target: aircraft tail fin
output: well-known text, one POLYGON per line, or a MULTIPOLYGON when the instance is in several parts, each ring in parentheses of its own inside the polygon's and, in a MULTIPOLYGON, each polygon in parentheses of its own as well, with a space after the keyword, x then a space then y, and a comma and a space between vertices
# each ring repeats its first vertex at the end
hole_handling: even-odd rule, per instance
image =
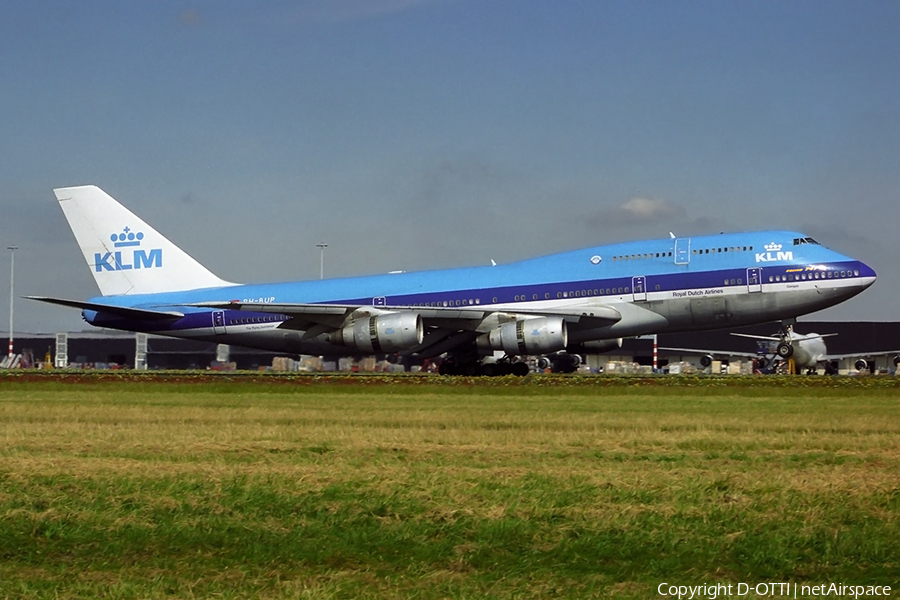
POLYGON ((54 191, 102 295, 138 294, 175 291, 235 285, 219 278, 95 185, 55 189, 54 191))

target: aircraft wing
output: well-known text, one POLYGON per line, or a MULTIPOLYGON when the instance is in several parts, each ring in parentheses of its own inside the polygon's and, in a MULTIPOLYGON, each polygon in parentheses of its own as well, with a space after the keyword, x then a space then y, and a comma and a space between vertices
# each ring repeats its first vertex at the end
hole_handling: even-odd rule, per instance
POLYGON ((734 356, 748 358, 759 358, 763 356, 757 353, 734 351, 689 348, 667 347, 661 346, 657 348, 660 350, 672 351, 690 354, 697 354, 729 357, 734 356))
POLYGON ((427 325, 475 330, 493 315, 561 316, 569 323, 589 327, 597 327, 617 322, 622 319, 621 312, 609 306, 575 306, 566 308, 498 310, 484 307, 421 307, 286 303, 258 303, 229 301, 195 303, 188 306, 197 307, 281 314, 292 316, 299 321, 335 327, 339 327, 349 318, 394 312, 413 312, 419 314, 427 325))
POLYGON ((858 352, 842 354, 829 354, 824 356, 819 360, 824 361, 840 360, 855 358, 873 358, 883 356, 900 356, 900 350, 893 350, 889 351, 863 352, 858 352))
MULTIPOLYGON (((772 336, 765 336, 733 332, 730 335, 752 339, 779 342, 783 341, 784 338, 772 336)), ((798 334, 794 336, 797 339, 802 340, 806 340, 829 337, 839 335, 836 333, 829 333, 827 334, 798 334)))

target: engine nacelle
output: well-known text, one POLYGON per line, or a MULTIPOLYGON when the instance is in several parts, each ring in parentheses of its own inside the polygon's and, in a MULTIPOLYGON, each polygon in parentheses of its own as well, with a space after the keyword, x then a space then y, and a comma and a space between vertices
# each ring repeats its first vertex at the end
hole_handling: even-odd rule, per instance
POLYGON ((526 355, 541 354, 563 350, 567 344, 567 330, 565 320, 561 317, 539 317, 506 323, 488 333, 479 336, 476 341, 478 348, 484 351, 502 350, 510 355, 526 355))
POLYGON ((705 355, 700 358, 700 364, 705 368, 707 368, 711 366, 713 362, 714 358, 712 355, 705 355))
POLYGON ((893 365, 896 367, 900 367, 900 355, 896 355, 898 356, 893 357, 893 365))
POLYGON ((329 342, 373 354, 388 353, 413 348, 422 343, 424 336, 424 329, 421 315, 414 313, 403 312, 384 314, 358 319, 347 326, 329 335, 329 342))

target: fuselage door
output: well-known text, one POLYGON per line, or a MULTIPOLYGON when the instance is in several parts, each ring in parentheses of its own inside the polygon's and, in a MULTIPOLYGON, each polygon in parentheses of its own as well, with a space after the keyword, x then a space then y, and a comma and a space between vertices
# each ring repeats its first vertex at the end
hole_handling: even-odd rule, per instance
POLYGON ((674 263, 677 264, 689 264, 690 260, 690 238, 679 238, 675 240, 674 263))
POLYGON ((212 312, 212 321, 213 329, 215 334, 222 334, 226 333, 225 320, 225 311, 221 310, 217 310, 212 312))
POLYGON ((646 301, 647 298, 646 293, 646 280, 645 276, 636 276, 632 278, 632 288, 634 301, 646 301))
POLYGON ((761 282, 762 280, 761 271, 761 267, 747 268, 747 276, 748 292, 762 292, 761 282))

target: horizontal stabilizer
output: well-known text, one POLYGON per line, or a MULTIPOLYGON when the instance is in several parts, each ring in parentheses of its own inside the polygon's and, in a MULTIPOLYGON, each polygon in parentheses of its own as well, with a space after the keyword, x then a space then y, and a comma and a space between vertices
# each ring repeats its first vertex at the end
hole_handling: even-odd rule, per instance
POLYGON ((88 302, 64 299, 48 297, 32 296, 25 296, 25 298, 64 306, 114 315, 129 318, 157 320, 174 320, 183 317, 184 313, 173 311, 160 311, 145 309, 117 306, 88 302))

